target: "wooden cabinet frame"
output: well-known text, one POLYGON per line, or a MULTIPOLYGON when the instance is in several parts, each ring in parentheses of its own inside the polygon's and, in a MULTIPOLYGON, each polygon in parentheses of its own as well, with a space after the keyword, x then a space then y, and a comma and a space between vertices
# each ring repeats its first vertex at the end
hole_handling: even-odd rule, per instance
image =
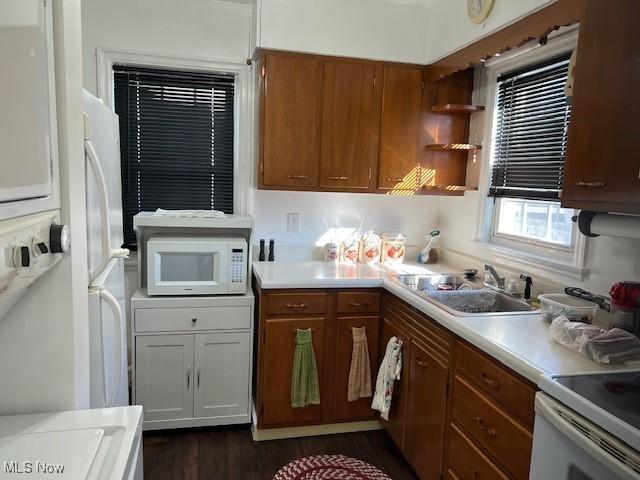
POLYGON ((469 114, 483 110, 470 104, 473 85, 471 69, 440 80, 430 80, 428 66, 259 49, 255 57, 258 91, 258 189, 305 191, 335 191, 360 193, 462 195, 467 189, 478 189, 466 185, 466 166, 470 148, 466 150, 459 148, 468 141, 469 114), (290 106, 292 117, 301 116, 306 119, 298 132, 293 128, 273 127, 273 118, 281 118, 285 127, 289 118, 285 115, 288 87, 294 95, 301 95, 296 75, 308 75, 315 67, 318 71, 310 77, 309 95, 314 97, 290 106), (269 96, 270 63, 294 73, 279 76, 283 83, 269 96), (292 150, 305 152, 299 160, 304 173, 284 171, 294 169, 292 150), (456 143, 456 149, 446 148, 450 143, 456 143), (445 142, 435 151, 430 147, 445 142), (341 158, 335 159, 335 152, 340 152, 341 158), (353 162, 348 167, 343 162, 353 162))
MULTIPOLYGON (((255 356, 257 363, 254 378, 254 399, 258 429, 325 424, 379 418, 376 411, 363 416, 339 414, 336 407, 339 397, 335 395, 337 362, 346 355, 339 353, 338 329, 346 325, 378 322, 378 354, 374 365, 380 366, 390 336, 396 336, 403 340, 403 365, 400 381, 396 382, 389 420, 381 422, 396 445, 423 480, 435 480, 448 471, 455 476, 449 453, 449 447, 460 448, 461 438, 473 447, 469 454, 469 462, 478 462, 477 469, 511 479, 515 473, 519 478, 526 467, 526 442, 533 430, 533 401, 537 387, 527 380, 441 326, 411 305, 382 289, 295 289, 261 290, 254 278, 254 290, 257 299, 255 356), (268 424, 264 422, 262 406, 269 401, 263 397, 264 383, 271 373, 265 371, 264 333, 267 322, 313 323, 322 325, 323 343, 320 383, 321 403, 317 415, 311 418, 268 424), (500 435, 513 435, 522 447, 517 462, 506 462, 481 443, 454 418, 454 411, 460 404, 454 404, 453 384, 461 380, 482 398, 484 411, 503 419, 500 435), (450 442, 449 436, 453 434, 459 435, 450 442), (424 430, 415 426, 424 425, 424 430)), ((371 374, 374 388, 377 372, 376 367, 371 374)), ((290 371, 277 371, 278 375, 290 376, 290 371)))
POLYGON ((336 403, 342 401, 343 396, 336 395, 336 368, 339 326, 352 323, 356 326, 371 325, 372 320, 376 320, 376 327, 366 334, 375 336, 376 350, 370 353, 372 364, 372 389, 377 375, 378 359, 377 352, 379 344, 378 337, 379 317, 378 304, 370 298, 381 295, 380 289, 293 289, 261 290, 254 278, 253 287, 256 299, 254 357, 256 365, 253 380, 253 397, 257 418, 257 425, 259 429, 373 420, 376 413, 372 410, 363 416, 358 413, 348 416, 344 412, 362 412, 365 401, 360 402, 359 407, 349 406, 336 413, 336 403), (298 323, 304 328, 313 327, 309 322, 322 326, 322 351, 315 351, 317 359, 322 358, 322 365, 318 365, 320 390, 320 403, 318 415, 307 417, 291 413, 289 421, 277 422, 269 422, 268 417, 270 400, 266 393, 266 385, 269 380, 269 375, 282 375, 287 379, 283 383, 289 385, 288 381, 291 377, 291 372, 286 369, 276 372, 266 371, 267 349, 267 333, 269 329, 269 323, 279 321, 291 326, 292 334, 298 323), (359 295, 368 300, 360 302, 354 300, 354 295, 359 295))

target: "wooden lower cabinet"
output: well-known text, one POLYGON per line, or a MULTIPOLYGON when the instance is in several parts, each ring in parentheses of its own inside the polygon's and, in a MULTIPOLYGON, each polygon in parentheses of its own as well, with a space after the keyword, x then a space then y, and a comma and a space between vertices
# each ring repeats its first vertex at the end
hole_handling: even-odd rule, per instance
POLYGON ((445 478, 458 480, 499 479, 527 479, 531 454, 535 386, 487 355, 454 336, 426 316, 391 294, 385 294, 383 298, 381 343, 381 356, 390 337, 394 335, 403 341, 403 365, 400 381, 396 381, 389 420, 383 423, 387 432, 422 480, 445 478))
MULTIPOLYGON (((406 400, 407 368, 402 368, 399 380, 395 382, 391 406, 388 420, 382 420, 385 429, 396 445, 401 451, 404 446, 404 428, 405 420, 406 400)), ((380 358, 384 356, 386 346, 390 338, 394 336, 398 338, 407 346, 409 341, 408 335, 402 330, 398 320, 387 314, 383 316, 383 323, 380 347, 380 358)))
MULTIPOLYGON (((322 379, 324 364, 324 335, 325 317, 312 317, 310 318, 280 318, 267 320, 263 335, 264 353, 262 362, 264 375, 261 385, 262 399, 261 409, 262 424, 267 425, 285 425, 289 424, 319 422, 322 418, 322 410, 321 405, 313 405, 302 408, 292 408, 291 403, 291 384, 293 361, 296 346, 295 339, 297 329, 312 329, 313 335, 313 346, 316 359, 319 380, 322 379)), ((323 396, 321 391, 321 402, 325 400, 323 396)))
POLYGON ((422 480, 435 480, 440 478, 444 445, 445 417, 447 400, 448 366, 447 360, 426 347, 412 340, 410 347, 408 360, 409 378, 407 389, 407 400, 405 428, 404 454, 422 480))
POLYGON ((532 444, 532 433, 480 392, 464 378, 456 375, 453 384, 452 419, 464 429, 477 444, 517 479, 528 479, 532 444))
POLYGON ((422 480, 455 479, 497 479, 526 480, 531 456, 535 386, 491 357, 465 342, 410 305, 391 294, 374 289, 324 290, 262 290, 254 284, 258 301, 257 358, 255 399, 259 428, 287 427, 375 419, 379 415, 370 409, 371 397, 349 402, 346 398, 353 346, 351 328, 366 327, 374 390, 378 367, 384 355, 389 339, 394 336, 403 341, 403 364, 399 380, 395 383, 389 418, 381 424, 422 480), (321 405, 291 409, 291 375, 295 345, 295 330, 308 328, 313 329, 313 346, 316 355, 321 394, 321 405))
POLYGON ((452 423, 449 428, 448 439, 449 437, 449 446, 447 464, 448 465, 447 472, 448 478, 463 480, 508 480, 508 478, 473 442, 459 427, 452 423))
POLYGON ((390 295, 386 295, 384 301, 381 349, 385 348, 390 337, 395 336, 403 341, 403 364, 400 381, 396 382, 388 421, 383 423, 386 430, 418 474, 422 480, 439 479, 441 475, 446 419, 447 394, 449 378, 449 351, 453 337, 435 324, 432 320, 408 305, 390 295))
POLYGON ((357 327, 365 327, 367 335, 368 347, 372 377, 372 393, 375 388, 377 369, 379 326, 379 315, 371 316, 337 317, 337 323, 335 361, 334 415, 337 420, 372 419, 375 413, 371 408, 372 398, 367 397, 354 401, 348 401, 348 382, 353 351, 352 328, 357 327))
POLYGON ((366 327, 373 389, 377 375, 380 320, 379 314, 380 292, 376 289, 353 289, 345 292, 321 289, 307 290, 262 290, 254 284, 257 301, 257 360, 254 399, 258 416, 258 428, 288 427, 349 421, 372 420, 376 414, 371 408, 371 397, 349 402, 347 396, 353 346, 351 327, 366 327), (296 329, 309 329, 313 330, 313 347, 316 359, 320 390, 320 404, 299 408, 291 408, 291 385, 296 329))

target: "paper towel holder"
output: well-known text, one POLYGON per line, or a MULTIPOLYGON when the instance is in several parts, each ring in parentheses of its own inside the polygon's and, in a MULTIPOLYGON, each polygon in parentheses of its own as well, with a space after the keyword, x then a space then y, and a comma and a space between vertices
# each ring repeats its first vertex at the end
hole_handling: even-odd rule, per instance
POLYGON ((572 221, 577 223, 579 231, 585 236, 593 238, 601 235, 628 238, 635 238, 640 239, 640 216, 626 215, 605 213, 589 211, 581 211, 579 214, 572 217, 572 221))

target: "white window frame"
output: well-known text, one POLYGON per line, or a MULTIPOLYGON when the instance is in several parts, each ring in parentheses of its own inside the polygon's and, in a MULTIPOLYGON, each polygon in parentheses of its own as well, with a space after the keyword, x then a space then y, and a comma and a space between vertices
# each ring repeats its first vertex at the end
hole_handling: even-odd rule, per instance
POLYGON ((113 65, 126 65, 229 74, 235 77, 234 134, 234 196, 233 200, 234 214, 244 215, 248 214, 248 203, 249 189, 253 175, 253 146, 254 142, 252 77, 250 73, 250 67, 245 63, 194 57, 179 57, 126 50, 97 48, 97 94, 108 107, 115 111, 114 102, 114 84, 113 65))
POLYGON ((581 235, 574 224, 573 231, 573 244, 569 247, 542 241, 530 241, 525 238, 495 233, 498 216, 498 202, 496 197, 483 196, 489 191, 491 176, 491 160, 494 156, 495 138, 494 126, 497 118, 497 78, 503 74, 545 61, 571 51, 577 46, 578 26, 565 29, 550 35, 547 43, 543 46, 536 40, 506 54, 495 56, 477 70, 473 99, 474 103, 486 105, 484 120, 472 118, 471 131, 476 132, 482 137, 482 143, 490 147, 482 151, 482 166, 479 177, 479 189, 484 198, 479 203, 478 221, 475 242, 488 256, 525 269, 538 269, 551 274, 560 275, 576 280, 583 280, 589 271, 586 265, 588 242, 585 236, 581 235))
MULTIPOLYGON (((509 197, 496 197, 494 207, 493 205, 492 237, 492 242, 497 243, 504 242, 506 246, 514 242, 518 244, 517 246, 521 248, 536 247, 536 246, 556 251, 560 254, 574 254, 579 232, 576 222, 572 223, 572 242, 569 246, 558 243, 550 242, 535 238, 528 238, 524 236, 507 234, 498 231, 498 227, 500 212, 501 200, 511 198, 509 197)), ((536 202, 553 203, 560 203, 556 200, 535 200, 536 202)), ((515 198, 515 200, 527 200, 525 199, 515 198)))

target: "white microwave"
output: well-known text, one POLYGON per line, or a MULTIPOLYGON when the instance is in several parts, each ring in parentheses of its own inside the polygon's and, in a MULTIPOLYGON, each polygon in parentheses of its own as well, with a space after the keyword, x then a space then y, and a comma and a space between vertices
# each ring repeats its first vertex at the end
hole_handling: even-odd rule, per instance
POLYGON ((248 251, 246 239, 239 237, 221 238, 199 237, 153 237, 147 241, 147 289, 149 295, 200 295, 245 294, 247 286, 247 267, 248 251))

